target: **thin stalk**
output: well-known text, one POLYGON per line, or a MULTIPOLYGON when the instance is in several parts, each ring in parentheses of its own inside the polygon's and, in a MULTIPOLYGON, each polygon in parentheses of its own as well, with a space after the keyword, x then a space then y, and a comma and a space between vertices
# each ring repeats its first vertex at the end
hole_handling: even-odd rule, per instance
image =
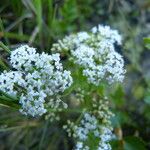
MULTIPOLYGON (((82 109, 73 109, 69 108, 71 109, 63 109, 59 112, 66 112, 69 113, 67 112, 72 113, 82 113, 83 112, 82 109)), ((58 110, 52 109, 48 109, 48 111, 52 112, 56 112, 58 110)))
POLYGON ((15 39, 21 41, 28 41, 30 37, 29 36, 24 34, 22 35, 20 35, 16 33, 10 32, 3 32, 0 36, 3 37, 8 37, 10 39, 15 39))
POLYGON ((45 137, 48 127, 48 125, 49 121, 47 121, 42 134, 39 146, 39 150, 42 150, 42 148, 45 137))
POLYGON ((0 41, 0 47, 8 53, 10 54, 11 52, 7 46, 5 45, 0 41))
POLYGON ((18 110, 19 108, 20 110, 20 105, 15 103, 12 101, 11 101, 8 99, 4 97, 1 97, 0 95, 0 105, 7 107, 10 107, 18 110))
POLYGON ((47 1, 48 5, 48 9, 49 7, 48 12, 48 25, 51 30, 52 21, 53 17, 53 0, 49 0, 47 1))
POLYGON ((8 38, 5 36, 5 31, 1 17, 0 18, 0 29, 4 35, 4 38, 8 46, 9 44, 10 46, 8 38))
POLYGON ((18 100, 16 97, 12 96, 11 95, 6 93, 7 92, 3 92, 1 89, 0 92, 0 93, 6 97, 15 101, 19 101, 18 100))
POLYGON ((2 60, 0 56, 0 66, 5 70, 9 70, 8 66, 6 66, 6 65, 2 60))
POLYGON ((76 121, 75 124, 78 124, 82 118, 84 114, 84 113, 86 110, 87 109, 83 109, 81 114, 76 121))
POLYGON ((40 123, 36 122, 31 123, 33 122, 30 123, 28 122, 26 123, 23 124, 23 125, 12 127, 4 128, 0 129, 0 132, 13 131, 11 130, 21 129, 29 127, 36 127, 40 125, 40 123))

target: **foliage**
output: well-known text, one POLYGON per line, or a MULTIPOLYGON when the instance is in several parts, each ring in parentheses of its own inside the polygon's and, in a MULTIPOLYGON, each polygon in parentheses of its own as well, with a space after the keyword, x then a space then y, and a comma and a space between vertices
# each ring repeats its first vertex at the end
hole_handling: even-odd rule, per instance
MULTIPOLYGON (((109 1, 95 0, 68 0, 30 0, 15 0, 11 1, 7 0, 0 0, 0 37, 2 42, 11 50, 18 47, 18 43, 26 43, 35 47, 37 47, 39 52, 43 52, 44 51, 51 54, 50 50, 53 43, 62 38, 66 35, 80 31, 88 30, 93 26, 99 24, 108 24, 118 29, 123 36, 123 50, 120 50, 120 46, 116 46, 118 52, 124 56, 127 70, 126 76, 123 85, 116 85, 107 88, 103 85, 95 89, 100 94, 104 93, 109 95, 112 110, 115 116, 111 121, 117 138, 111 142, 112 146, 114 150, 129 150, 140 149, 138 150, 150 149, 150 143, 149 139, 150 131, 150 76, 149 68, 150 64, 149 58, 150 54, 150 39, 148 38, 150 33, 149 26, 149 20, 150 4, 149 0, 135 0, 125 0, 119 1, 113 0, 109 1)), ((65 118, 71 118, 73 119, 77 117, 73 109, 71 109, 68 115, 64 112, 60 114, 64 119, 60 122, 56 122, 52 123, 43 119, 45 118, 36 118, 26 117, 17 112, 14 106, 2 103, 0 109, 0 148, 3 149, 56 149, 71 149, 74 144, 73 140, 67 136, 66 132, 61 127, 65 122, 65 118), (11 139, 15 139, 13 143, 11 139)), ((3 50, 7 48, 2 47, 0 50, 0 70, 9 70, 10 65, 8 59, 8 53, 3 50)), ((80 71, 74 75, 79 79, 75 85, 73 84, 71 88, 76 88, 80 85, 85 88, 86 93, 91 89, 85 86, 85 79, 82 77, 80 71)), ((64 56, 63 63, 66 67, 74 65, 72 63, 66 64, 64 56)), ((68 95, 72 91, 66 90, 64 94, 68 95)), ((6 102, 2 96, 0 101, 6 102)), ((88 94, 85 98, 89 98, 88 94)), ((72 97, 74 100, 76 97, 72 97)))

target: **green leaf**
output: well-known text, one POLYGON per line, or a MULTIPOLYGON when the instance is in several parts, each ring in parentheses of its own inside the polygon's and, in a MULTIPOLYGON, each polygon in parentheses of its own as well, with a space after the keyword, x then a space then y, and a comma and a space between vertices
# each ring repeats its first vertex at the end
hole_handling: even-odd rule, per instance
POLYGON ((13 101, 17 101, 19 100, 15 97, 11 95, 6 93, 7 92, 3 92, 2 90, 0 90, 0 94, 13 101))
POLYGON ((15 101, 10 99, 6 97, 0 96, 0 105, 13 108, 15 109, 19 109, 20 107, 19 103, 17 102, 19 101, 15 101))
POLYGON ((0 59, 0 68, 1 66, 4 70, 8 70, 8 68, 4 62, 3 62, 1 58, 0 59))
POLYGON ((30 37, 29 36, 24 34, 23 35, 17 34, 19 33, 9 32, 2 32, 1 35, 2 33, 2 37, 8 38, 11 39, 15 39, 21 41, 28 41, 30 37))
POLYGON ((146 38, 143 39, 145 44, 150 44, 150 37, 146 38))
POLYGON ((110 142, 112 147, 112 150, 146 150, 145 144, 142 139, 138 138, 140 137, 128 136, 130 137, 125 137, 124 139, 120 140, 113 140, 110 142))
POLYGON ((12 102, 12 103, 2 99, 0 99, 0 105, 7 107, 10 107, 18 110, 20 108, 19 104, 16 104, 12 102))
POLYGON ((116 90, 115 88, 115 92, 114 90, 113 94, 111 94, 111 99, 112 99, 114 104, 119 107, 123 106, 125 101, 124 96, 125 95, 122 87, 120 86, 118 86, 116 90))
POLYGON ((6 51, 7 53, 11 53, 10 52, 9 48, 0 41, 0 47, 6 51))
POLYGON ((131 119, 129 115, 128 114, 128 113, 121 111, 117 111, 116 110, 115 115, 116 116, 112 117, 112 122, 111 120, 113 127, 119 127, 124 124, 130 124, 131 123, 131 119))
POLYGON ((121 140, 113 140, 110 142, 112 149, 113 150, 123 150, 123 145, 124 147, 123 142, 125 141, 121 140))
POLYGON ((150 49, 150 37, 145 38, 143 39, 144 41, 145 46, 149 49, 150 49))
POLYGON ((41 31, 42 23, 42 1, 40 0, 34 0, 34 3, 36 11, 36 17, 38 26, 40 31, 41 31))
POLYGON ((134 96, 137 100, 141 100, 143 98, 145 90, 143 86, 138 84, 139 85, 136 85, 133 87, 132 92, 134 96))
POLYGON ((145 102, 146 103, 150 105, 150 96, 146 96, 144 100, 145 102))
POLYGON ((127 137, 125 138, 124 139, 125 143, 124 141, 124 150, 146 150, 145 145, 146 144, 142 141, 143 140, 137 137, 127 137))

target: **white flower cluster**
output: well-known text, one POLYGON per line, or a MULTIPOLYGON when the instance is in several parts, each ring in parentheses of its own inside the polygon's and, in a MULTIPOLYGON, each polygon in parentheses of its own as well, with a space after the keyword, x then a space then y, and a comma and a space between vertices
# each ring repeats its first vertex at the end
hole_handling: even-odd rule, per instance
POLYGON ((110 83, 113 83, 117 81, 122 82, 124 78, 125 71, 124 66, 124 61, 122 57, 119 53, 115 51, 115 48, 114 43, 121 44, 121 36, 119 35, 117 30, 113 30, 108 26, 104 26, 100 25, 97 27, 93 27, 92 32, 86 33, 88 32, 79 32, 79 33, 68 36, 63 39, 58 41, 58 43, 53 44, 52 51, 66 52, 70 52, 72 57, 76 64, 79 64, 83 69, 83 75, 85 75, 90 83, 92 83, 96 85, 99 85, 102 79, 106 80, 110 83))
POLYGON ((121 43, 122 39, 117 30, 113 30, 108 26, 106 26, 98 25, 98 27, 94 27, 92 28, 92 32, 97 34, 97 33, 101 35, 101 36, 105 36, 103 37, 108 39, 113 43, 117 42, 117 44, 121 45, 121 43))
POLYGON ((110 111, 109 104, 109 102, 107 97, 103 97, 105 98, 98 100, 95 98, 92 99, 92 111, 91 111, 96 117, 97 115, 97 119, 100 120, 101 120, 102 124, 103 124, 108 127, 111 128, 113 127, 111 127, 111 123, 110 119, 115 115, 110 111))
POLYGON ((45 116, 45 119, 51 121, 49 122, 58 121, 60 120, 60 117, 58 113, 60 113, 63 109, 67 109, 68 107, 68 105, 64 102, 62 101, 59 95, 58 95, 54 98, 49 99, 49 100, 45 107, 46 108, 51 112, 49 114, 48 112, 45 116))
POLYGON ((90 150, 91 146, 90 143, 86 142, 88 141, 90 136, 93 136, 93 139, 97 142, 95 146, 95 150, 111 150, 111 147, 108 142, 110 141, 112 137, 112 133, 110 129, 104 126, 100 125, 99 124, 97 119, 92 115, 88 113, 85 113, 83 119, 81 121, 80 126, 77 126, 76 125, 74 133, 75 132, 74 136, 76 137, 78 141, 76 145, 75 150, 90 150))
MULTIPOLYGON (((59 54, 57 54, 49 55, 44 53, 40 54, 36 52, 35 48, 32 48, 26 45, 24 45, 13 51, 11 53, 10 57, 10 61, 12 66, 16 71, 5 72, 0 75, 0 90, 14 95, 19 96, 19 103, 21 104, 21 108, 20 111, 24 114, 28 114, 34 116, 42 115, 43 114, 47 111, 44 106, 44 105, 46 101, 50 103, 49 106, 54 107, 52 100, 51 102, 52 97, 68 88, 69 88, 72 83, 72 78, 70 75, 70 71, 63 70, 62 64, 60 63, 60 59, 59 54)), ((61 101, 57 101, 58 104, 61 101)), ((55 100, 53 100, 55 105, 55 100)))
POLYGON ((75 145, 75 150, 88 150, 92 149, 99 150, 111 150, 111 145, 110 147, 109 141, 114 137, 112 133, 112 128, 110 120, 113 115, 109 108, 109 104, 106 96, 104 99, 97 100, 96 98, 93 98, 91 102, 92 102, 92 108, 91 106, 88 110, 88 113, 85 109, 85 113, 81 114, 82 118, 78 119, 77 120, 75 123, 70 121, 70 120, 67 121, 67 125, 64 125, 63 127, 67 132, 69 137, 72 136, 77 140, 76 147, 75 145), (94 143, 90 144, 90 140, 94 140, 94 143))
POLYGON ((21 72, 14 71, 8 72, 4 71, 0 76, 0 90, 4 91, 2 92, 7 92, 9 94, 13 96, 16 96, 17 94, 17 89, 16 85, 20 86, 24 86, 22 87, 26 86, 26 84, 23 78, 22 79, 23 75, 21 72))

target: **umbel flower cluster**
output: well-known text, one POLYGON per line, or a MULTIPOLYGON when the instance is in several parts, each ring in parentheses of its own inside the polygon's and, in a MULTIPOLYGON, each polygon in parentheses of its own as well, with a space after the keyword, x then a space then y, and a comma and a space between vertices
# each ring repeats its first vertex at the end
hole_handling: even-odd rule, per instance
POLYGON ((75 132, 74 136, 78 139, 78 141, 76 145, 75 150, 90 150, 91 145, 94 143, 89 143, 89 147, 88 144, 88 142, 90 142, 90 137, 95 141, 95 143, 93 147, 97 145, 97 147, 95 147, 95 150, 111 150, 111 147, 108 142, 112 139, 112 131, 108 128, 102 125, 99 125, 98 121, 95 116, 92 115, 88 113, 85 113, 82 120, 81 121, 80 126, 75 127, 75 132))
POLYGON ((24 113, 23 114, 35 116, 39 116, 43 115, 48 110, 44 109, 47 102, 52 108, 58 107, 58 106, 61 102, 61 100, 56 98, 56 95, 68 88, 69 88, 72 83, 72 78, 70 74, 70 71, 63 70, 62 64, 60 62, 60 58, 59 54, 48 55, 43 52, 42 54, 37 53, 35 49, 26 45, 24 45, 15 50, 11 52, 10 58, 10 62, 14 71, 5 72, 0 75, 0 90, 16 97, 18 97, 19 101, 21 105, 20 112, 24 113), (51 98, 54 97, 55 95, 56 99, 51 98), (54 101, 53 102, 50 100, 52 99, 54 101))
POLYGON ((71 54, 72 60, 83 68, 83 75, 87 77, 89 83, 92 83, 96 85, 99 85, 102 80, 104 81, 108 81, 108 83, 121 82, 123 81, 125 72, 124 66, 124 62, 122 57, 115 49, 115 44, 121 45, 121 36, 119 35, 117 30, 111 30, 109 26, 105 26, 99 25, 98 27, 94 27, 91 31, 92 32, 81 32, 67 36, 63 39, 58 41, 57 43, 53 44, 52 51, 58 52, 62 52, 66 53, 71 54))
MULTIPOLYGON (((109 142, 113 137, 112 128, 110 119, 113 115, 110 110, 107 99, 104 94, 97 93, 98 89, 98 85, 108 82, 110 84, 123 81, 125 72, 123 57, 115 50, 115 45, 121 45, 121 37, 117 30, 113 30, 108 26, 99 25, 98 27, 94 27, 90 32, 81 32, 67 36, 53 45, 51 50, 54 54, 50 55, 43 52, 42 54, 37 53, 35 48, 24 45, 11 52, 9 60, 10 59, 11 71, 5 71, 0 74, 0 92, 5 93, 14 98, 15 102, 17 101, 20 107, 20 111, 22 114, 34 116, 40 116, 49 111, 52 112, 45 115, 47 119, 54 120, 59 120, 58 114, 65 109, 63 114, 73 112, 72 108, 77 109, 78 118, 74 121, 67 120, 67 125, 63 126, 67 133, 75 139, 76 143, 74 150, 112 150, 109 142), (73 80, 70 71, 64 70, 62 65, 60 62, 60 54, 67 56, 65 60, 67 63, 66 67, 71 67, 72 75, 79 74, 77 80, 74 75, 74 83, 72 87, 73 80), (84 81, 84 83, 80 82, 80 76, 84 81), (68 64, 73 64, 74 66, 69 66, 68 64), (67 89, 69 90, 64 93, 63 92, 67 89), (69 105, 70 109, 66 109, 69 105), (87 78, 87 84, 85 79, 85 78, 87 78), (90 86, 93 84, 97 86, 90 86), (81 76, 80 75, 81 70, 82 71, 81 76), (66 98, 66 101, 62 100, 66 98)), ((76 116, 71 119, 76 119, 76 116)), ((67 117, 71 115, 67 115, 67 117)))
POLYGON ((79 121, 74 123, 69 120, 67 121, 67 125, 64 125, 64 129, 67 131, 69 136, 73 136, 77 141, 75 148, 75 150, 92 150, 90 149, 99 150, 111 150, 111 146, 110 146, 109 142, 113 137, 111 124, 110 119, 113 115, 109 109, 108 105, 108 101, 107 98, 99 100, 99 101, 94 98, 92 101, 93 102, 91 110, 87 112, 83 112, 82 119, 79 121))

